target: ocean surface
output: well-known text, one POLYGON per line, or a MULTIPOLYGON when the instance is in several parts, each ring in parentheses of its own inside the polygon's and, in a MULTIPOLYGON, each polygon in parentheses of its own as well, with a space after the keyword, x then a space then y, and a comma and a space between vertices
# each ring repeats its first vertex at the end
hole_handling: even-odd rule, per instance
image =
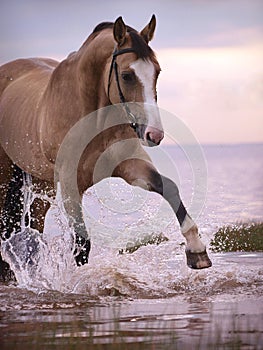
MULTIPOLYGON (((111 349, 110 345, 122 343, 148 349, 154 343, 156 349, 181 349, 208 349, 217 336, 219 349, 234 339, 239 343, 241 349, 261 349, 263 345, 263 253, 209 253, 214 267, 200 271, 194 271, 187 268, 184 253, 184 241, 174 214, 167 204, 159 195, 129 186, 121 179, 108 179, 86 191, 83 202, 86 223, 92 240, 92 247, 88 265, 76 268, 71 250, 71 235, 59 204, 55 204, 49 212, 46 221, 45 232, 41 238, 36 232, 30 237, 24 232, 15 242, 18 246, 12 248, 12 256, 16 256, 14 267, 18 284, 0 284, 0 339, 1 349, 54 348, 72 343, 76 349, 96 349, 105 344, 111 349), (132 254, 120 252, 151 239, 165 236, 169 240, 157 245, 142 246, 132 254), (18 242, 28 249, 25 263, 18 242), (32 246, 37 248, 37 253, 32 252, 32 246)), ((160 172, 174 180, 178 185, 182 199, 191 216, 196 222, 203 240, 209 251, 209 243, 220 226, 245 222, 263 222, 263 144, 236 145, 174 146, 167 145, 149 150, 154 163, 160 172)), ((3 252, 8 259, 10 248, 3 252)))

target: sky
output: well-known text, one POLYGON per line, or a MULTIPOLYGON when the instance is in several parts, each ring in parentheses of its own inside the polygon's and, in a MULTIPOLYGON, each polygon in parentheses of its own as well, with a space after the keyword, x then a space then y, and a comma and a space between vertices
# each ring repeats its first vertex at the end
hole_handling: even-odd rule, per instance
POLYGON ((49 57, 61 60, 71 52, 78 49, 98 23, 105 21, 114 21, 120 14, 126 23, 140 31, 148 23, 153 13, 157 16, 157 27, 154 39, 151 44, 161 65, 162 70, 158 83, 158 98, 159 106, 180 118, 192 132, 200 143, 248 143, 263 142, 263 0, 135 0, 131 1, 115 0, 110 1, 96 0, 59 0, 0 0, 0 64, 22 57, 49 57))

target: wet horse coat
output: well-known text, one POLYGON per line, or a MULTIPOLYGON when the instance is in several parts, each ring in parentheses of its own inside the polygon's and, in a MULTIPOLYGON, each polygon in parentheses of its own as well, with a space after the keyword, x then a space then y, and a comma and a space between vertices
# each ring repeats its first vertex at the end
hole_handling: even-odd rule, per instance
MULTIPOLYGON (((1 161, 0 172, 1 198, 0 203, 2 210, 2 237, 8 230, 8 216, 5 208, 8 203, 8 190, 13 174, 14 167, 32 175, 36 191, 54 194, 55 187, 54 178, 56 169, 64 198, 67 191, 67 173, 70 169, 66 161, 56 164, 61 146, 74 126, 92 113, 97 113, 95 118, 91 118, 87 128, 97 135, 86 145, 77 165, 76 176, 80 201, 84 191, 98 181, 107 176, 121 177, 129 183, 161 194, 169 202, 177 217, 187 242, 186 250, 188 265, 193 268, 204 268, 212 265, 199 238, 197 228, 181 201, 177 186, 171 181, 158 173, 140 143, 151 146, 160 144, 164 134, 156 101, 156 84, 160 69, 158 62, 148 43, 153 38, 156 22, 154 15, 148 25, 139 33, 132 28, 125 25, 120 16, 114 23, 103 23, 97 26, 79 50, 71 54, 60 63, 51 59, 20 59, 0 66, 0 157, 1 161), (108 153, 106 164, 115 163, 111 173, 103 172, 95 180, 94 170, 101 155, 109 148, 116 150, 108 153), (132 140, 132 146, 123 152, 114 148, 114 144, 124 140, 132 140), (110 125, 111 115, 117 115, 124 122, 110 125), (102 107, 113 106, 108 113, 103 112, 102 107), (127 102, 132 102, 131 107, 127 102), (102 131, 96 134, 96 130, 102 131)), ((67 209, 76 233, 76 260, 79 265, 87 262, 90 245, 81 214, 80 203, 73 203, 67 209)), ((32 206, 32 226, 43 231, 44 217, 49 205, 40 199, 36 199, 32 206)), ((82 132, 80 138, 86 137, 82 132)))

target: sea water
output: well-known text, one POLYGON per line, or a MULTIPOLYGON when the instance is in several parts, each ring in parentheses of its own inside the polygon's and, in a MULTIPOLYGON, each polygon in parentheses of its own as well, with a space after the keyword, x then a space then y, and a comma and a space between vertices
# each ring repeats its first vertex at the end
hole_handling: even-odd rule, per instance
MULTIPOLYGON (((109 303, 108 314, 112 312, 113 303, 117 301, 138 309, 138 313, 127 314, 125 306, 119 308, 124 325, 133 322, 142 327, 145 322, 143 316, 151 322, 166 321, 171 325, 172 321, 178 320, 177 324, 192 324, 199 313, 201 321, 206 324, 212 305, 220 308, 230 302, 236 301, 235 307, 241 308, 237 314, 242 314, 243 302, 250 298, 257 332, 262 308, 262 268, 263 256, 259 253, 210 254, 213 264, 212 268, 200 271, 190 270, 186 265, 184 254, 184 241, 174 214, 165 201, 156 194, 129 186, 121 179, 108 179, 88 190, 84 195, 83 204, 86 224, 92 241, 92 246, 88 265, 76 268, 74 261, 73 250, 73 237, 59 200, 52 205, 46 219, 45 232, 41 237, 29 227, 3 245, 4 254, 15 271, 19 287, 7 286, 0 286, 1 301, 0 306, 2 312, 16 310, 73 309, 72 318, 77 313, 77 309, 84 307, 91 303, 96 311, 97 306, 109 303), (120 251, 151 239, 166 236, 169 240, 157 245, 144 245, 131 254, 125 253, 120 255, 120 251), (166 312, 170 305, 181 305, 182 311, 166 312), (21 255, 27 257, 22 263, 21 255), (206 309, 202 315, 202 304, 206 309), (159 310, 155 305, 162 305, 159 310), (8 290, 13 294, 11 299, 8 290), (196 312, 188 310, 196 308, 196 312), (259 306, 254 310, 255 303, 259 306)), ((204 146, 202 164, 192 164, 188 150, 174 146, 164 146, 155 153, 151 149, 151 157, 160 172, 176 181, 180 189, 181 196, 192 217, 197 222, 202 239, 208 247, 213 235, 220 226, 249 221, 253 222, 262 221, 263 205, 263 144, 259 145, 204 146)), ((109 329, 109 323, 104 332, 105 343, 109 329)), ((7 325, 13 321, 7 320, 2 325, 7 325)), ((102 317, 95 317, 99 323, 102 317)))

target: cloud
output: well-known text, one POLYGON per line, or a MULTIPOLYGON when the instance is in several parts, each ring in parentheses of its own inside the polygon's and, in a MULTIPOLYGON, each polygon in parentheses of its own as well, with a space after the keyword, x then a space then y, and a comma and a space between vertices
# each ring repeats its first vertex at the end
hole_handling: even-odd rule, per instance
POLYGON ((204 46, 212 46, 216 47, 225 46, 231 46, 250 45, 254 44, 263 43, 263 28, 260 26, 253 26, 251 27, 245 27, 228 29, 224 29, 215 33, 209 34, 205 40, 204 46))
POLYGON ((159 103, 161 107, 178 115, 186 122, 201 142, 263 142, 263 69, 262 65, 263 51, 263 46, 252 46, 248 45, 234 48, 202 49, 180 49, 160 50, 158 56, 163 70, 160 79, 158 91, 159 103))

